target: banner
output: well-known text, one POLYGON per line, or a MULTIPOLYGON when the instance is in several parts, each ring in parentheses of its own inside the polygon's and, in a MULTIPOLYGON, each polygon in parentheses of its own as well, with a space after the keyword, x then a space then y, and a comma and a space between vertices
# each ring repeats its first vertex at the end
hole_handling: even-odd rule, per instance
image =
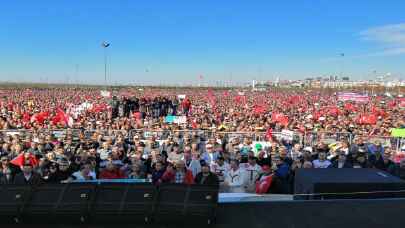
POLYGON ((392 129, 391 130, 391 135, 392 137, 396 137, 405 138, 405 128, 394 128, 392 129))
POLYGON ((177 116, 174 121, 174 123, 180 124, 184 124, 187 123, 187 117, 185 116, 177 116))
POLYGON ((370 98, 369 97, 368 95, 364 95, 356 93, 338 93, 337 96, 339 101, 347 101, 364 102, 368 102, 370 98))
POLYGON ((166 116, 165 118, 165 122, 168 123, 183 124, 187 123, 187 117, 185 116, 166 116))
POLYGON ((100 90, 100 95, 104 97, 111 97, 111 92, 110 91, 102 90, 101 92, 100 90))
POLYGON ((282 130, 281 134, 281 138, 285 140, 293 140, 294 134, 294 132, 289 130, 282 130))
POLYGON ((176 117, 177 116, 166 116, 165 118, 165 122, 168 123, 173 123, 176 117))
POLYGON ((182 94, 180 95, 178 95, 178 99, 185 99, 186 97, 186 95, 182 94))

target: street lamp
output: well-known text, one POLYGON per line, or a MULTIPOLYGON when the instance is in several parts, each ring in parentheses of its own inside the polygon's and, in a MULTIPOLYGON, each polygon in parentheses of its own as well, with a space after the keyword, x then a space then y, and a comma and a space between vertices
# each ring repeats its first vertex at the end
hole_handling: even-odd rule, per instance
POLYGON ((106 42, 108 41, 103 41, 101 45, 103 47, 104 51, 104 75, 105 83, 105 87, 107 87, 107 55, 106 48, 110 46, 110 43, 106 42))

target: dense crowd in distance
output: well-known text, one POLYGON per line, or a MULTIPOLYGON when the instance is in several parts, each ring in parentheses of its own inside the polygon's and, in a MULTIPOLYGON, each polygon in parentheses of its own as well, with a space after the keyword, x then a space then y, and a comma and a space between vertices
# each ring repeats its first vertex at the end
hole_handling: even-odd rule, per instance
POLYGON ((120 89, 112 92, 102 91, 98 88, 87 88, 0 89, 0 156, 0 184, 18 184, 65 183, 101 179, 121 179, 149 181, 153 183, 220 184, 221 191, 232 192, 293 193, 294 172, 299 168, 374 168, 383 170, 405 179, 404 140, 391 138, 391 129, 405 128, 405 110, 403 97, 371 94, 368 102, 340 101, 334 92, 309 90, 274 90, 263 92, 253 92, 234 89, 228 90, 189 88, 165 89, 120 89), (279 132, 290 132, 292 137, 285 137, 279 132))

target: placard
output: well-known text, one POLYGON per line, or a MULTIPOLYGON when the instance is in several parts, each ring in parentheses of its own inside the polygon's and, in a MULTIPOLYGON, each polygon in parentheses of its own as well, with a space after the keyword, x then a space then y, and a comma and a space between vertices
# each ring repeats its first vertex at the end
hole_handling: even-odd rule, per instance
POLYGON ((394 128, 392 129, 391 130, 391 135, 392 137, 396 137, 405 138, 405 128, 394 128))

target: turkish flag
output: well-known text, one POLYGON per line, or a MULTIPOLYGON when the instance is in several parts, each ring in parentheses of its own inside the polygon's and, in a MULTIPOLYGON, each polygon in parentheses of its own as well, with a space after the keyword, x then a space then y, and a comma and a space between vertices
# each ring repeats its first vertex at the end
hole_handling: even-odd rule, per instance
POLYGON ((350 103, 346 103, 344 106, 344 108, 346 111, 355 112, 357 111, 357 109, 354 105, 350 103))
POLYGON ((273 140, 272 139, 272 132, 273 134, 272 128, 269 127, 266 132, 265 138, 269 141, 273 140))
POLYGON ((30 153, 28 157, 23 156, 26 154, 22 153, 21 154, 17 156, 17 157, 10 161, 10 163, 19 167, 23 166, 26 162, 28 160, 30 164, 34 167, 38 165, 39 163, 39 162, 35 156, 30 153))
POLYGON ((337 107, 333 107, 329 108, 328 114, 334 116, 339 116, 341 112, 340 111, 337 107))
POLYGON ((260 180, 256 182, 256 194, 266 194, 268 191, 272 183, 273 174, 268 176, 264 177, 260 180))
POLYGON ((281 113, 273 113, 272 115, 272 119, 273 121, 281 124, 285 126, 287 126, 289 121, 288 117, 281 113))
POLYGON ((262 105, 254 105, 253 110, 254 114, 258 114, 259 115, 265 113, 266 111, 265 107, 262 105))
POLYGON ((357 121, 358 123, 363 124, 368 124, 372 125, 376 124, 377 120, 377 117, 373 114, 369 114, 371 115, 361 115, 357 121))

